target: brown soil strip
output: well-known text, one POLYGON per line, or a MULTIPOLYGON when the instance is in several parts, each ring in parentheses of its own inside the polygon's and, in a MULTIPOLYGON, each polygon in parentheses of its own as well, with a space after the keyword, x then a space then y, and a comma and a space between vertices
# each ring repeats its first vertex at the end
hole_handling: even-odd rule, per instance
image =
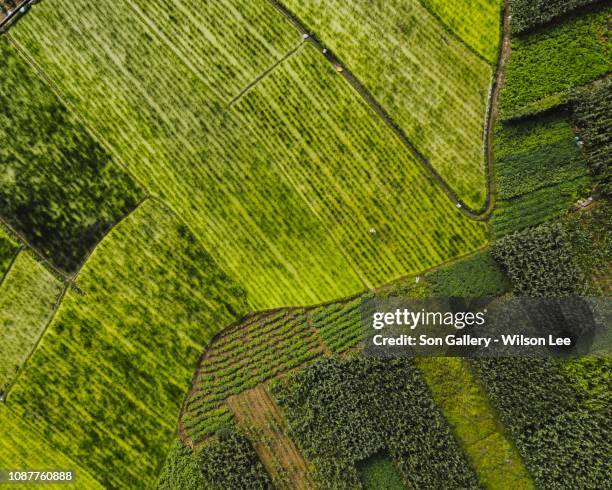
POLYGON ((228 398, 227 405, 233 413, 239 426, 247 431, 264 466, 279 488, 304 489, 311 489, 317 487, 313 480, 307 463, 297 448, 287 434, 285 424, 277 406, 271 398, 265 384, 261 384, 255 388, 244 392, 239 395, 228 398))

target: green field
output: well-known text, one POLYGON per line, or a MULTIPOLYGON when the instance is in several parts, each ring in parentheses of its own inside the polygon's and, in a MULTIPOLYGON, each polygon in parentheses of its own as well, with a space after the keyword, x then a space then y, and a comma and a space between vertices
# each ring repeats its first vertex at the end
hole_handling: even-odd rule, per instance
MULTIPOLYGON (((10 33, 23 46, 112 150, 116 159, 126 165, 152 193, 165 200, 186 222, 223 269, 243 285, 253 308, 315 303, 355 293, 366 287, 417 271, 482 245, 486 228, 463 217, 387 127, 310 45, 302 47, 227 110, 227 95, 212 90, 226 79, 202 81, 192 71, 225 77, 222 73, 205 71, 211 60, 194 56, 187 65, 179 47, 184 40, 178 32, 171 42, 148 22, 129 22, 129 28, 118 29, 127 19, 140 18, 129 5, 88 7, 84 0, 66 6, 60 15, 50 0, 10 33), (85 22, 99 27, 73 40, 70 25, 85 22), (270 121, 282 121, 280 127, 270 121)), ((289 46, 280 34, 274 38, 288 49, 300 40, 288 22, 285 28, 295 43, 289 46)), ((244 49, 229 42, 224 50, 244 49)), ((245 68, 254 77, 259 67, 245 68)))
POLYGON ((450 2, 443 0, 423 0, 422 3, 441 19, 446 26, 476 52, 492 64, 497 63, 499 41, 501 34, 501 18, 502 0, 462 0, 450 2))
MULTIPOLYGON (((79 463, 104 485, 118 487, 150 485, 154 482, 170 445, 182 398, 190 380, 198 356, 214 333, 245 310, 244 292, 221 272, 209 256, 199 248, 195 239, 172 213, 153 201, 147 201, 103 239, 79 274, 76 283, 78 290, 70 290, 27 367, 9 393, 7 406, 54 448, 79 463)), ((43 457, 33 450, 31 455, 35 460, 43 457)))
POLYGON ((365 0, 346 2, 337 0, 326 2, 324 7, 317 1, 300 2, 291 0, 286 3, 313 31, 323 42, 331 48, 364 84, 395 121, 400 125, 416 148, 429 159, 430 163, 468 205, 478 208, 483 204, 486 190, 484 170, 483 133, 485 109, 492 69, 489 63, 480 58, 453 36, 416 0, 390 0, 383 2, 369 2, 365 0))
MULTIPOLYGON (((78 488, 89 489, 100 489, 105 488, 75 461, 69 458, 55 448, 45 438, 38 435, 29 424, 22 421, 4 405, 0 403, 0 426, 2 430, 2 437, 0 437, 0 447, 1 463, 3 468, 42 470, 57 470, 62 469, 75 471, 75 480, 78 484, 78 488)), ((3 488, 23 488, 24 484, 14 485, 7 485, 3 484, 3 488)))
POLYGON ((0 396, 4 395, 5 390, 13 381, 17 373, 36 345, 52 316, 63 289, 62 283, 38 262, 28 252, 22 251, 13 263, 0 285, 0 344, 2 351, 0 358, 0 396))

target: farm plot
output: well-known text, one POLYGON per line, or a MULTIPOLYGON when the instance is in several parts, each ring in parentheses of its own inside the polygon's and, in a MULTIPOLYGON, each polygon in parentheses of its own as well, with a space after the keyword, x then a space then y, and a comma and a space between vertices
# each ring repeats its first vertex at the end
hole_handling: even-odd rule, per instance
POLYGON ((91 135, 86 129, 17 53, 4 36, 0 40, 0 104, 0 139, 3 143, 0 149, 0 217, 8 223, 32 245, 60 269, 71 272, 77 269, 89 251, 112 225, 135 207, 143 192, 91 135))
POLYGON ((494 234, 498 237, 538 224, 558 216, 569 208, 590 187, 586 163, 566 115, 557 112, 512 123, 503 123, 498 126, 495 133, 496 141, 495 150, 497 187, 499 199, 499 205, 493 213, 492 220, 494 234))
POLYGON ((582 16, 576 17, 549 29, 540 30, 522 37, 514 37, 512 41, 512 52, 506 70, 506 82, 502 93, 500 111, 506 118, 551 107, 568 98, 572 89, 587 83, 609 72, 612 67, 612 50, 610 46, 609 19, 612 9, 608 7, 582 16))
MULTIPOLYGON (((301 48, 225 112, 225 102, 197 77, 173 47, 182 39, 169 43, 147 23, 138 23, 128 5, 89 5, 82 0, 63 9, 61 19, 43 3, 37 14, 14 30, 13 35, 47 73, 114 152, 154 193, 164 199, 183 217, 223 269, 243 285, 254 310, 289 304, 311 304, 356 293, 372 283, 379 283, 431 265, 477 247, 484 241, 485 227, 462 216, 403 149, 387 127, 375 115, 310 46, 301 48), (74 34, 82 23, 98 26, 78 35, 74 34)), ((198 65, 203 74, 212 70, 198 65)))
POLYGON ((352 488, 360 486, 356 463, 386 450, 397 466, 404 481, 416 488, 479 488, 473 469, 454 437, 444 417, 434 403, 428 388, 417 368, 405 359, 375 359, 356 356, 347 360, 325 358, 272 385, 272 394, 281 409, 288 424, 290 436, 314 466, 315 478, 323 488, 352 488))
MULTIPOLYGON (((75 471, 75 481, 78 482, 79 488, 89 489, 103 489, 104 487, 76 462, 72 460, 56 449, 44 438, 39 436, 30 425, 22 421, 7 407, 0 403, 0 427, 2 427, 2 437, 0 437, 0 466, 4 469, 12 468, 17 469, 48 470, 69 469, 75 471)), ((14 485, 14 486, 3 484, 3 488, 23 488, 24 484, 14 485)))
POLYGON ((243 313, 246 306, 243 291, 225 275, 197 244, 195 239, 174 215, 150 199, 123 221, 100 243, 79 274, 77 281, 78 290, 70 290, 25 370, 11 389, 8 398, 9 406, 24 423, 60 452, 80 463, 106 487, 126 488, 152 485, 167 453, 174 431, 182 397, 188 385, 198 356, 205 344, 220 327, 243 313))
POLYGON ((589 5, 596 4, 599 0, 513 0, 510 4, 510 8, 512 16, 512 29, 513 33, 521 33, 537 26, 551 21, 577 8, 589 5))
POLYGON ((466 203, 476 209, 483 204, 486 190, 484 169, 483 132, 486 104, 492 68, 451 34, 416 0, 396 0, 381 2, 370 2, 363 0, 348 2, 337 0, 327 2, 290 0, 285 2, 348 67, 364 84, 406 134, 409 139, 466 203))
POLYGON ((12 237, 0 226, 0 284, 2 281, 2 279, 9 268, 11 263, 15 256, 19 248, 18 244, 14 241, 12 237))
POLYGON ((452 2, 441 0, 422 0, 423 4, 439 17, 445 25, 475 51, 492 64, 496 64, 501 31, 501 19, 502 0, 463 0, 452 2))
POLYGON ((219 338, 214 341, 206 353, 197 369, 195 381, 186 399, 180 425, 185 428, 187 435, 196 443, 230 422, 231 414, 223 403, 228 396, 238 394, 284 372, 299 366, 312 359, 321 355, 322 347, 316 333, 309 325, 303 310, 282 310, 275 313, 263 313, 255 315, 229 329, 219 338))
POLYGON ((0 283, 0 399, 4 398, 8 387, 12 382, 25 361, 33 350, 52 316, 63 289, 62 283, 48 271, 27 252, 21 251, 4 278, 0 283))

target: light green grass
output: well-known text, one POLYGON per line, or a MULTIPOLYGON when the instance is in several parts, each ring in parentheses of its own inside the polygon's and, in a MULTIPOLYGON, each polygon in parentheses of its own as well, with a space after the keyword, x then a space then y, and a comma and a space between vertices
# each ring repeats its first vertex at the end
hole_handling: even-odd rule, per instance
MULTIPOLYGON (((71 470, 75 472, 75 478, 76 488, 83 489, 100 489, 104 488, 85 470, 75 461, 67 457, 59 451, 43 437, 36 434, 28 424, 22 421, 8 408, 0 403, 0 469, 7 470, 71 470)), ((2 484, 2 488, 24 488, 24 484, 12 485, 2 484)))
POLYGON ((446 32, 445 28, 417 0, 355 1, 332 0, 326 2, 289 0, 285 3, 305 22, 322 41, 332 49, 373 94, 377 100, 406 133, 411 141, 458 194, 471 206, 478 207, 483 204, 485 195, 483 136, 485 109, 492 69, 490 65, 473 53, 458 39, 446 32))
POLYGON ((378 455, 367 460, 360 466, 361 480, 364 490, 406 490, 406 487, 401 480, 400 474, 390 459, 386 456, 378 455))
POLYGON ((50 444, 80 464, 106 487, 125 488, 153 485, 171 443, 181 403, 198 357, 210 337, 244 310, 244 293, 220 271, 208 255, 199 248, 194 238, 172 214, 152 201, 147 201, 112 231, 97 248, 79 274, 77 284, 80 291, 70 290, 34 354, 8 395, 8 406, 50 444))
POLYGON ((479 387, 462 358, 420 358, 417 363, 427 382, 435 401, 445 415, 462 447, 472 463, 482 485, 488 489, 532 489, 534 486, 517 450, 506 438, 498 423, 484 391, 479 387))
POLYGON ((432 10, 453 33, 457 34, 462 40, 492 64, 496 64, 501 31, 501 18, 502 0, 457 0, 450 2, 446 0, 422 0, 424 5, 432 10))
POLYGON ((27 252, 21 251, 0 285, 0 395, 4 392, 6 388, 12 381, 24 362, 30 354, 51 318, 62 290, 62 283, 48 271, 27 252))
MULTIPOLYGON (((69 98, 115 153, 153 193, 164 199, 185 221, 222 268, 246 289, 252 309, 301 304, 313 304, 356 293, 365 288, 431 266, 482 245, 486 228, 463 217, 376 116, 310 45, 305 46, 271 73, 227 111, 224 107, 228 96, 217 92, 219 84, 230 83, 227 75, 204 54, 186 58, 178 48, 187 42, 213 42, 193 25, 190 35, 180 30, 169 40, 133 9, 134 2, 112 6, 80 0, 56 10, 53 0, 37 5, 36 13, 10 31, 69 98), (70 27, 85 24, 97 26, 75 36, 70 27)), ((262 67, 247 59, 249 54, 233 37, 225 44, 217 40, 216 49, 242 56, 246 78, 254 77, 262 67)), ((300 37, 290 24, 285 25, 292 44, 278 33, 279 51, 297 45, 300 37)), ((233 25, 224 15, 233 11, 229 1, 223 13, 217 13, 219 26, 233 25)), ((275 25, 276 13, 269 18, 259 17, 258 29, 265 31, 268 23, 275 25)), ((251 7, 264 13, 268 10, 255 2, 251 7)), ((266 60, 271 66, 277 59, 271 54, 266 60)), ((204 30, 204 19, 193 13, 200 23, 204 30)))

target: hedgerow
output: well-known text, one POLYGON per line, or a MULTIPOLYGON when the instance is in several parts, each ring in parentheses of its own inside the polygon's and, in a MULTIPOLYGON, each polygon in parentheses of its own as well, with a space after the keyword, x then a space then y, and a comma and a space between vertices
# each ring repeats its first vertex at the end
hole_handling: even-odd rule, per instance
POLYGON ((586 159, 598 184, 596 188, 602 196, 608 199, 612 199, 612 165, 610 155, 612 155, 612 131, 610 131, 612 108, 612 80, 609 78, 596 84, 588 90, 583 91, 573 104, 575 123, 577 127, 577 134, 583 146, 586 159))
POLYGON ((203 479, 204 488, 212 490, 244 489, 252 490, 273 488, 271 481, 249 440, 243 435, 232 429, 228 429, 220 434, 217 440, 206 446, 200 451, 198 457, 203 479))
POLYGON ((610 7, 600 11, 572 19, 560 25, 521 37, 512 39, 512 52, 506 70, 506 79, 501 98, 500 110, 503 117, 511 117, 513 112, 524 110, 530 104, 537 104, 541 99, 557 94, 569 92, 573 89, 607 73, 612 63, 612 51, 609 47, 609 31, 607 27, 610 11, 610 7))
POLYGON ((511 281, 514 293, 518 295, 535 296, 562 296, 586 293, 588 289, 587 281, 583 273, 575 262, 567 233, 561 223, 554 223, 549 225, 543 225, 520 232, 513 233, 495 242, 492 247, 492 254, 502 265, 506 271, 511 281))
POLYGON ((534 27, 548 22, 579 7, 596 3, 600 0, 512 0, 510 3, 510 10, 512 17, 511 27, 514 34, 522 33, 534 27))
POLYGON ((143 194, 132 179, 100 145, 39 77, 23 58, 19 57, 6 38, 1 38, 0 45, 0 138, 5 143, 0 146, 0 215, 56 265, 66 271, 74 271, 106 231, 134 207, 143 194))
POLYGON ((608 409, 586 411, 580 407, 580 398, 562 372, 560 360, 550 359, 499 358, 471 361, 473 369, 479 377, 499 415, 501 421, 510 433, 538 487, 547 488, 602 488, 608 480, 611 469, 609 455, 612 448, 607 437, 609 418, 608 409))
POLYGON ((433 401, 426 384, 417 368, 405 359, 382 360, 357 356, 347 360, 325 358, 273 385, 272 392, 288 423, 289 433, 308 459, 314 464, 316 477, 323 488, 353 488, 359 485, 358 462, 386 449, 401 472, 403 479, 416 488, 452 487, 457 488, 478 488, 476 475, 453 436, 446 421, 433 401))

